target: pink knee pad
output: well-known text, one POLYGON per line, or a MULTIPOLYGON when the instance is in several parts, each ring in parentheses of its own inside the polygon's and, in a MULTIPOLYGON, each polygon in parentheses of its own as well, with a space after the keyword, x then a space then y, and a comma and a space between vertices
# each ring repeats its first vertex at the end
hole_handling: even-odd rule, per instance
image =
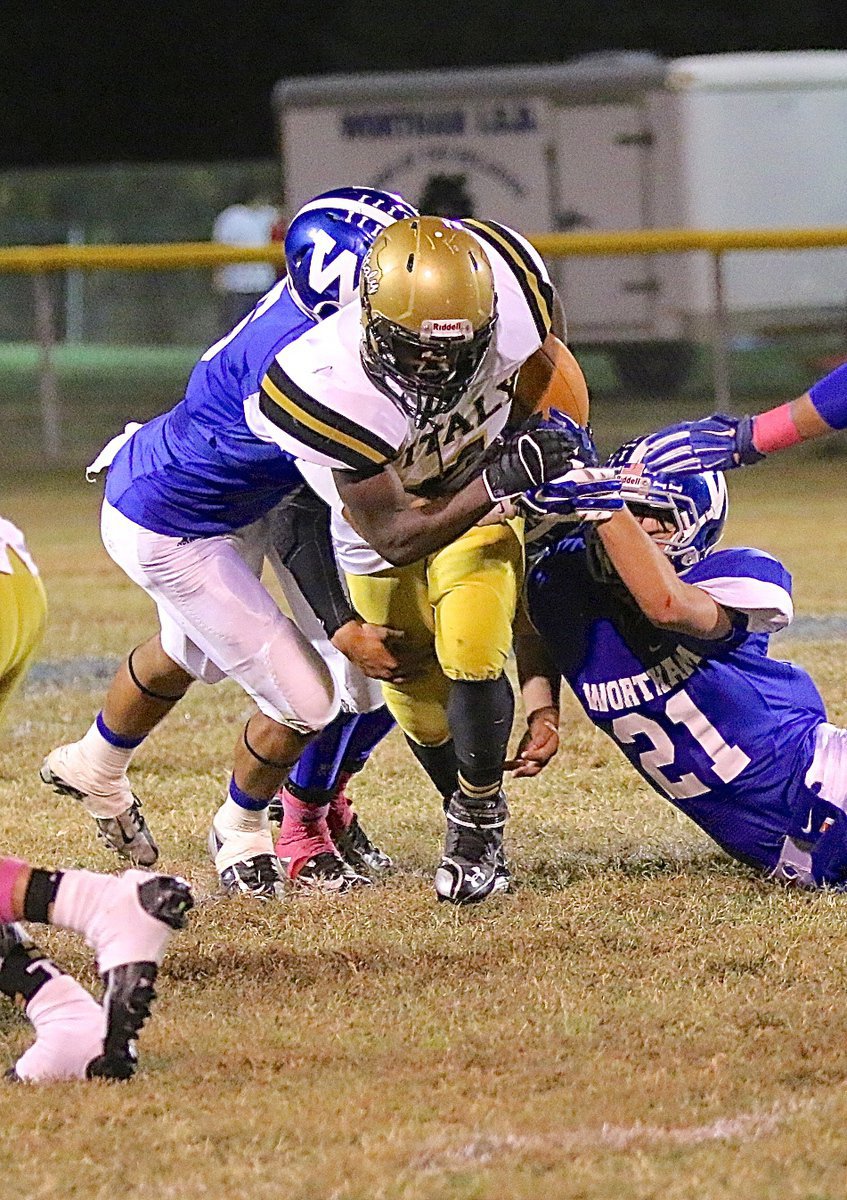
POLYGON ((17 916, 12 907, 12 896, 15 885, 21 873, 29 869, 29 865, 26 861, 13 858, 0 858, 0 924, 9 923, 16 920, 17 916))

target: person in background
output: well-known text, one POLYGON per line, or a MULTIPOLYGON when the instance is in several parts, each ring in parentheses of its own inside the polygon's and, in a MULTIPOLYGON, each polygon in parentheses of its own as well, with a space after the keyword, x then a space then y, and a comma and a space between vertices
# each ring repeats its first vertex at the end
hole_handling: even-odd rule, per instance
MULTIPOLYGON (((271 242, 271 230, 281 215, 266 194, 252 187, 245 190, 238 200, 221 211, 215 219, 212 230, 212 240, 220 244, 249 247, 265 246, 271 242)), ((214 276, 214 286, 220 297, 220 328, 222 333, 227 332, 245 316, 276 281, 277 273, 270 262, 246 262, 230 264, 217 269, 214 276)))

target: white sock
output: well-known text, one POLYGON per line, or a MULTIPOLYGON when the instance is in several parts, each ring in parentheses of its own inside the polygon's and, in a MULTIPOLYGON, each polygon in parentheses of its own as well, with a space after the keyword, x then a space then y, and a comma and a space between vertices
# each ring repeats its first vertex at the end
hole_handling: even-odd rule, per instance
POLYGON ((257 811, 246 809, 235 803, 228 795, 213 819, 215 828, 221 834, 229 832, 234 833, 238 832, 251 833, 269 830, 269 822, 267 812, 267 808, 257 811))
POLYGON ((79 933, 88 941, 89 932, 104 902, 105 894, 114 881, 113 877, 85 870, 68 870, 63 872, 54 898, 51 924, 79 933))
POLYGON ((132 757, 138 747, 128 749, 115 746, 104 738, 100 732, 95 721, 82 738, 75 745, 85 764, 94 779, 105 782, 119 780, 125 775, 132 757))
POLYGON ((266 808, 257 812, 245 809, 236 803, 228 796, 214 817, 213 828, 221 844, 214 856, 216 869, 221 873, 237 863, 243 862, 264 854, 274 856, 274 847, 266 808))
POLYGON ((36 1030, 36 1041, 15 1064, 15 1071, 22 1080, 45 1081, 63 1079, 85 1079, 87 1065, 102 1053, 106 1027, 106 1015, 103 1009, 77 981, 68 975, 59 974, 42 985, 26 1006, 26 1014, 36 1030))

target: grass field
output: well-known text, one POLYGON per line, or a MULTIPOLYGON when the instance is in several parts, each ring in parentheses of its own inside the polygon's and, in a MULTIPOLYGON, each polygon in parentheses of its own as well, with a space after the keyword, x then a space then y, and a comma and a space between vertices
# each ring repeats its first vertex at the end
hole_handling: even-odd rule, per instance
MULTIPOLYGON (((620 755, 567 704, 562 754, 543 777, 511 787, 514 893, 472 912, 436 906, 430 886, 442 830, 438 804, 396 734, 387 739, 353 789, 364 823, 398 862, 392 881, 342 899, 295 897, 271 909, 219 898, 204 848, 207 825, 225 787, 230 750, 247 707, 237 689, 195 689, 139 754, 133 777, 163 849, 162 865, 188 876, 200 905, 165 962, 155 1017, 142 1038, 143 1069, 132 1083, 0 1089, 0 1197, 251 1197, 462 1200, 503 1197, 605 1200, 841 1199, 847 1191, 847 951, 842 943, 845 899, 779 892, 732 863, 630 773, 620 755)), ((27 528, 53 604, 42 669, 15 704, 0 747, 0 845, 42 863, 115 868, 81 811, 37 784, 37 767, 46 749, 80 734, 97 709, 104 682, 92 676, 153 629, 150 602, 109 563, 97 538, 98 491, 66 475, 44 476, 4 488, 2 511, 27 528)), ((798 609, 819 617, 843 615, 847 565, 847 475, 842 461, 806 459, 733 476, 729 542, 753 542, 783 555, 795 574, 798 609)), ((814 671, 835 720, 847 721, 846 642, 781 639, 776 646, 814 671)), ((71 935, 50 932, 43 940, 68 967, 94 987, 89 952, 71 935)), ((0 1059, 10 1060, 27 1044, 29 1027, 11 1007, 0 1003, 0 1059)))
MULTIPOLYGON (((540 780, 513 785, 510 844, 516 891, 477 911, 446 910, 433 902, 431 879, 443 831, 438 805, 396 734, 387 739, 353 790, 366 825, 399 865, 390 883, 341 899, 295 897, 270 910, 219 898, 203 842, 226 783, 231 746, 248 708, 237 688, 195 689, 140 754, 133 775, 163 849, 162 865, 190 877, 201 903, 165 964, 155 1017, 142 1041, 143 1069, 132 1084, 0 1090, 0 1197, 201 1197, 476 1198, 791 1197, 836 1200, 847 1192, 845 954, 840 943, 844 900, 779 893, 731 862, 648 790, 569 703, 560 759, 540 780)), ((0 742, 0 845, 42 863, 115 868, 80 811, 36 783, 44 750, 80 734, 96 710, 112 663, 153 628, 150 602, 109 563, 96 535, 100 489, 82 484, 80 466, 127 418, 148 418, 178 397, 195 351, 63 348, 56 359, 63 410, 64 473, 41 472, 34 348, 5 346, 0 353, 0 462, 6 478, 0 509, 26 528, 47 582, 53 613, 42 659, 0 742)), ((755 543, 782 555, 794 572, 799 613, 836 620, 845 615, 847 471, 826 449, 735 476, 729 541, 755 543)), ((602 356, 585 363, 595 395, 594 422, 602 449, 671 417, 652 403, 622 403, 602 356)), ((814 672, 835 720, 847 722, 846 641, 810 639, 777 642, 814 672)), ((752 408, 766 407, 769 386, 786 398, 806 385, 805 363, 767 354, 735 363, 735 380, 752 408)), ((73 936, 50 932, 43 940, 69 968, 94 987, 89 953, 73 936)), ((31 1037, 24 1019, 0 1002, 0 1062, 13 1059, 31 1037)), ((673 411, 703 411, 702 377, 673 411)))

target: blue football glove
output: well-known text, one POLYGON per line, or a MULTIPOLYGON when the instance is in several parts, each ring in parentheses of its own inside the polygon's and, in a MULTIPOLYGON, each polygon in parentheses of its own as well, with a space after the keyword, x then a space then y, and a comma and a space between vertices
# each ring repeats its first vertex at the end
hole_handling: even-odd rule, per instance
POLYGON ((548 483, 525 494, 518 503, 518 510, 524 515, 535 518, 546 518, 558 521, 580 521, 587 520, 597 522, 609 519, 613 513, 624 507, 619 476, 615 469, 595 467, 579 467, 548 483))
POLYGON ((539 427, 561 431, 573 439, 576 445, 574 457, 579 459, 585 466, 593 467, 599 465, 599 457, 591 433, 590 426, 586 429, 565 413, 552 407, 546 417, 540 420, 539 427))
POLYGON ((700 420, 672 425, 647 436, 643 442, 640 456, 645 468, 650 471, 689 474, 711 471, 724 471, 743 465, 750 465, 766 457, 753 446, 753 422, 750 416, 738 417, 717 413, 700 420))

